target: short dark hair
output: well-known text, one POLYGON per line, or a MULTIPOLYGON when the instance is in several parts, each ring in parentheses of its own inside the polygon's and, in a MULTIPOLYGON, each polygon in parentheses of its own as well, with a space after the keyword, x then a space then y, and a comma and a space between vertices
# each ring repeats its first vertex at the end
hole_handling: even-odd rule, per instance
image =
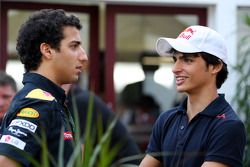
POLYGON ((64 38, 63 29, 66 26, 71 26, 76 27, 79 31, 82 27, 80 21, 76 16, 70 15, 66 15, 65 11, 61 9, 43 9, 33 14, 22 26, 21 26, 17 40, 17 44, 16 48, 21 61, 24 65, 25 70, 28 72, 31 70, 36 70, 39 66, 41 62, 41 57, 42 55, 40 51, 40 44, 45 43, 50 45, 53 49, 60 50, 60 41, 64 38))
POLYGON ((3 71, 0 71, 0 86, 6 86, 10 85, 12 89, 16 92, 17 90, 17 86, 15 81, 11 76, 7 74, 3 71))
POLYGON ((227 64, 226 64, 219 58, 215 56, 205 52, 200 52, 201 56, 204 60, 205 61, 207 66, 212 65, 218 65, 222 63, 222 68, 218 73, 216 77, 216 87, 219 89, 225 81, 227 79, 228 73, 227 64))

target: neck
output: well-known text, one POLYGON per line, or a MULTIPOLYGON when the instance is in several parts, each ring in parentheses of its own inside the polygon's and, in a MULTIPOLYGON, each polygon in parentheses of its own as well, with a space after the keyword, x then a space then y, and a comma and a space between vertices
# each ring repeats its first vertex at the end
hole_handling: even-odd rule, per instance
POLYGON ((56 78, 53 76, 55 76, 52 71, 48 70, 45 70, 50 68, 45 68, 39 67, 37 70, 31 71, 30 72, 36 73, 41 75, 45 77, 54 83, 59 86, 61 86, 61 83, 60 85, 57 81, 56 83, 56 78))
POLYGON ((194 94, 188 95, 187 108, 187 113, 189 120, 189 121, 200 112, 201 112, 214 100, 218 97, 218 94, 217 89, 214 91, 204 91, 198 94, 194 94))

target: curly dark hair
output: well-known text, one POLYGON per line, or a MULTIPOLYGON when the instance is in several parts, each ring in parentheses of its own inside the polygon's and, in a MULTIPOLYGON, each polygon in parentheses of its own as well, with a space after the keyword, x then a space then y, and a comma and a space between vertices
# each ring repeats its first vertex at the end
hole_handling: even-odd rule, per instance
POLYGON ((64 26, 71 26, 76 27, 79 31, 82 27, 80 21, 76 16, 70 15, 66 15, 65 11, 61 9, 43 9, 33 14, 22 26, 21 26, 17 40, 17 44, 16 48, 21 61, 24 65, 26 72, 33 70, 37 70, 41 62, 41 57, 42 55, 40 51, 40 45, 43 43, 49 44, 53 48, 59 51, 60 47, 60 41, 64 38, 63 31, 64 26))

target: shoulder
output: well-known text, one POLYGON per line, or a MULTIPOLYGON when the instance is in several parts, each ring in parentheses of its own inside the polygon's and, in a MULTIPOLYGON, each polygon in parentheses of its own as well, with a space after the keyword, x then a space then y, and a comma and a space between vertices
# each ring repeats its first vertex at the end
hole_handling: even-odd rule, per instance
POLYGON ((32 106, 46 106, 51 108, 53 103, 57 102, 55 97, 50 93, 46 91, 39 88, 23 88, 20 92, 19 91, 13 100, 13 107, 16 108, 22 108, 32 106))
POLYGON ((232 147, 232 144, 237 143, 237 146, 243 146, 246 141, 246 133, 244 124, 238 117, 234 112, 226 112, 216 117, 216 121, 213 121, 215 122, 211 124, 212 126, 212 128, 209 134, 210 138, 209 139, 210 142, 215 144, 216 145, 221 142, 226 143, 232 147))
POLYGON ((220 127, 228 128, 239 127, 244 129, 244 124, 243 122, 231 106, 232 105, 226 104, 224 108, 220 113, 216 115, 216 119, 215 120, 217 127, 219 126, 220 127))
POLYGON ((225 132, 232 134, 237 134, 235 133, 240 134, 238 133, 244 134, 245 132, 245 128, 244 124, 241 120, 237 119, 231 119, 227 120, 225 119, 224 121, 220 122, 219 126, 216 126, 219 128, 215 128, 219 131, 221 131, 221 133, 227 133, 225 132))
MULTIPOLYGON (((220 113, 219 113, 214 117, 212 118, 211 127, 213 127, 212 130, 217 137, 220 136, 227 136, 227 137, 231 136, 231 138, 237 137, 241 137, 240 136, 244 138, 245 134, 245 129, 243 121, 241 120, 237 114, 233 109, 230 104, 226 103, 225 104, 223 108, 220 113)), ((222 104, 221 106, 223 106, 222 104)))
POLYGON ((13 100, 11 105, 9 109, 9 114, 11 115, 15 115, 20 117, 35 118, 39 118, 44 113, 48 113, 48 111, 53 111, 57 109, 55 102, 56 102, 55 97, 50 94, 50 93, 38 88, 28 89, 24 87, 23 89, 19 91, 13 100))
POLYGON ((51 101, 55 101, 55 98, 51 93, 44 90, 36 87, 24 86, 15 96, 13 100, 13 102, 20 102, 29 100, 30 101, 34 100, 47 101, 47 102, 51 101))

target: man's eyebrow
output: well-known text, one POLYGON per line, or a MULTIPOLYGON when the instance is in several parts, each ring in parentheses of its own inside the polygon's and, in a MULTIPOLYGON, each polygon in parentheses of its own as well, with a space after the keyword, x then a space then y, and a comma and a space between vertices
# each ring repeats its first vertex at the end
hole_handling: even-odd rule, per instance
POLYGON ((81 45, 83 43, 81 41, 73 40, 75 41, 71 41, 70 44, 76 44, 81 45))
POLYGON ((195 58, 199 57, 199 54, 197 53, 183 53, 183 56, 181 57, 186 58, 195 58))
MULTIPOLYGON (((199 54, 195 53, 182 53, 182 55, 178 56, 179 59, 191 58, 195 58, 199 57, 199 54)), ((175 55, 172 56, 174 61, 175 59, 176 61, 177 57, 176 55, 175 55)))

